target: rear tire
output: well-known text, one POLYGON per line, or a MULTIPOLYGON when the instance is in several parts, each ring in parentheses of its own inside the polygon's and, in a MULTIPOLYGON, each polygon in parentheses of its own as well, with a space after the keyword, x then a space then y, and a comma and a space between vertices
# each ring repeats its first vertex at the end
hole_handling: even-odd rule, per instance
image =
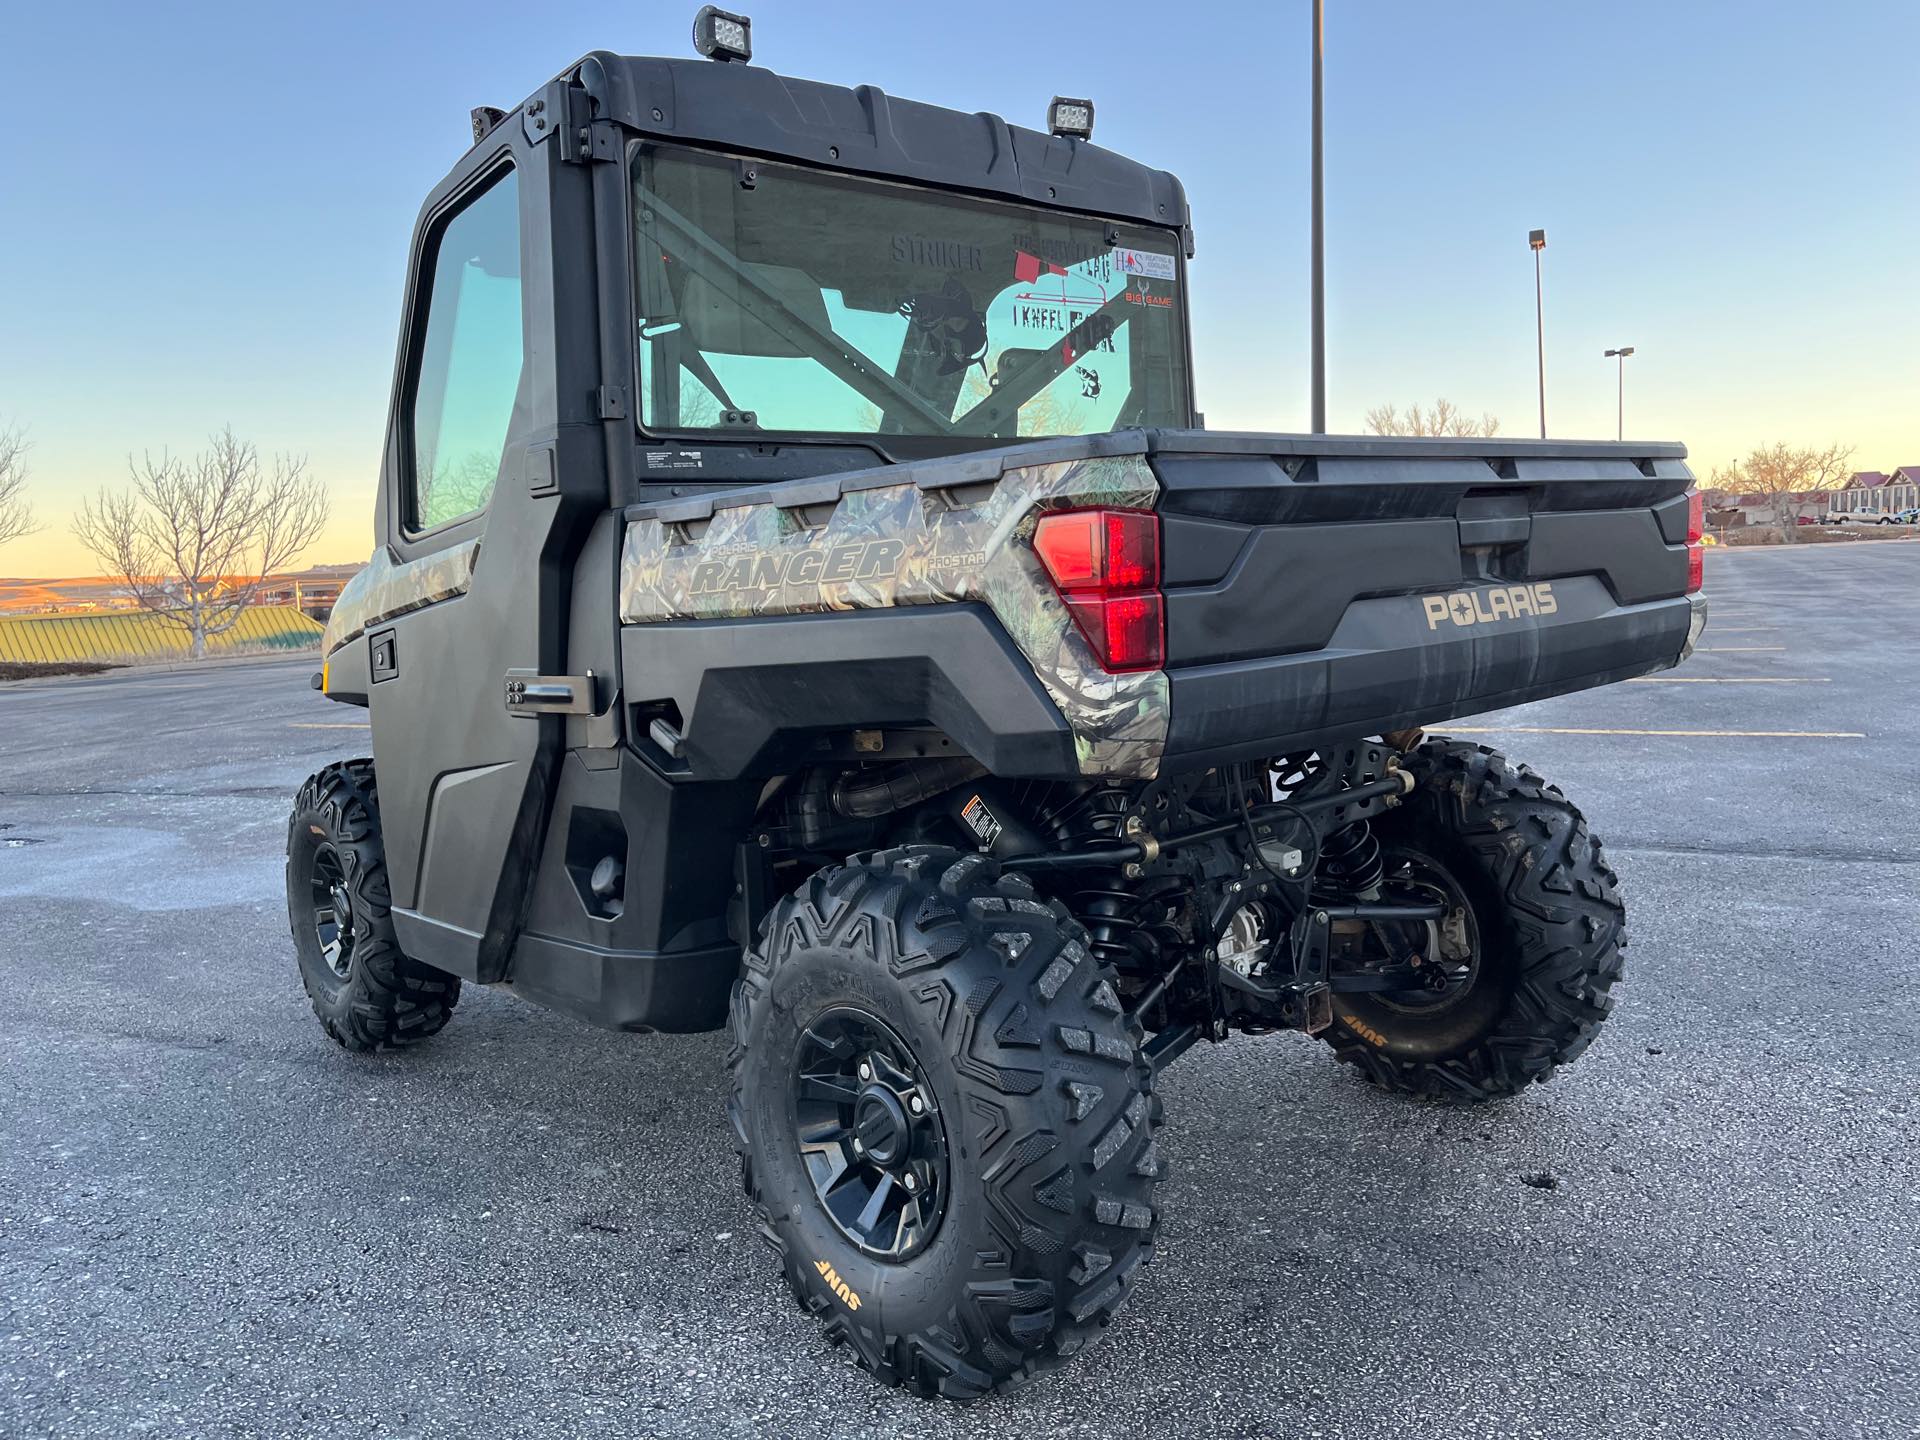
POLYGON ((310 778, 300 790, 289 822, 286 874, 289 918, 303 984, 324 1030, 341 1045, 356 1052, 409 1044, 438 1032, 449 1020, 459 995, 460 979, 405 956, 393 930, 373 762, 363 759, 330 765, 310 778))
POLYGON ((862 856, 821 871, 768 915, 732 995, 731 1110, 747 1193, 795 1297, 880 1382, 963 1401, 1012 1387, 1074 1354, 1107 1325, 1152 1253, 1157 1220, 1151 1197, 1165 1171, 1152 1142, 1158 1115, 1138 1029, 1125 1018, 1109 972, 1092 956, 1080 924, 986 857, 923 845, 862 856), (841 1191, 852 1184, 882 1190, 872 1168, 873 1134, 898 1154, 888 1120, 865 1130, 864 1046, 883 1034, 909 1053, 873 1063, 874 1073, 912 1074, 907 1100, 930 1096, 937 1142, 915 1141, 927 1214, 914 1210, 915 1238, 905 1251, 878 1255, 897 1234, 870 1220, 863 1229, 841 1191), (863 1039, 844 1048, 845 1085, 862 1098, 842 1103, 820 1087, 820 1057, 837 1053, 850 1024, 863 1039))
POLYGON ((1610 989, 1622 974, 1625 912, 1613 873, 1578 809, 1532 771, 1485 747, 1435 738, 1418 747, 1404 762, 1419 782, 1405 804, 1374 824, 1383 846, 1430 857, 1456 881, 1471 907, 1479 951, 1472 982, 1454 1003, 1428 1008, 1399 1006, 1365 993, 1334 995, 1334 1023, 1323 1035, 1342 1061, 1356 1065, 1377 1086, 1404 1093, 1471 1103, 1515 1094, 1581 1055, 1615 1003, 1610 989))

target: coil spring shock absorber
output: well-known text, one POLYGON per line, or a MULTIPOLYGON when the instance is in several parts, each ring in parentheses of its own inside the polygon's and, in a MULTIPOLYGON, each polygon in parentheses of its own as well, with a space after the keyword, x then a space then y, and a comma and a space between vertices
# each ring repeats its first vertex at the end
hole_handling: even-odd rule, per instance
POLYGON ((1137 963, 1132 941, 1141 928, 1140 898, 1126 889, 1093 887, 1074 892, 1070 898, 1070 908, 1089 933, 1091 950, 1104 964, 1123 970, 1132 968, 1137 963))
MULTIPOLYGON (((1117 871, 1089 877, 1089 884, 1062 897, 1089 933, 1091 950, 1104 963, 1125 973, 1154 962, 1159 948, 1147 928, 1162 909, 1152 886, 1129 885, 1117 871)), ((1133 793, 1121 787, 1093 785, 1038 807, 1035 826, 1062 848, 1076 849, 1117 842, 1134 803, 1133 793)))
POLYGON ((1385 867, 1380 845, 1367 819, 1361 818, 1327 834, 1322 840, 1316 876, 1319 891, 1335 897, 1354 899, 1373 899, 1384 876, 1385 867))

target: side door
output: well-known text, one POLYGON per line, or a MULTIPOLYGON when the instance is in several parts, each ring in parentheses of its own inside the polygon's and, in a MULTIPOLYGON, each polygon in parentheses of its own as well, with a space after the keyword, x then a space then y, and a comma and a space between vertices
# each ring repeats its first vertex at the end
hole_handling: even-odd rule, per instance
POLYGON ((455 974, 487 982, 503 978, 542 845, 564 733, 562 717, 508 706, 509 671, 552 675, 563 667, 573 566, 587 517, 606 508, 605 458, 596 417, 566 415, 560 395, 590 393, 555 310, 556 269, 592 271, 591 244, 557 257, 555 234, 584 235, 577 211, 591 203, 579 167, 552 164, 553 145, 532 146, 512 124, 501 128, 428 205, 416 241, 381 491, 384 556, 392 571, 388 619, 368 628, 370 719, 396 929, 408 953, 455 974))

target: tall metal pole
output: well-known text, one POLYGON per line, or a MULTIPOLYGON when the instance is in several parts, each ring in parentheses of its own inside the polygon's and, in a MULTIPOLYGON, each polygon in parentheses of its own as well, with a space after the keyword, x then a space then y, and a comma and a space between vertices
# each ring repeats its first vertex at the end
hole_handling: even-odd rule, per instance
POLYGON ((1617 442, 1624 439, 1623 419, 1624 415, 1624 364, 1625 352, 1621 351, 1617 353, 1617 442))
POLYGON ((1533 230, 1529 238, 1536 259, 1536 321, 1539 388, 1539 412, 1540 438, 1545 439, 1547 435, 1545 405, 1544 364, 1544 333, 1541 267, 1541 254, 1545 245, 1545 230, 1533 230))
POLYGON ((1624 440, 1624 359, 1635 353, 1635 347, 1626 346, 1606 349, 1603 353, 1606 358, 1617 358, 1618 363, 1617 384, 1617 440, 1624 440))
POLYGON ((1311 402, 1312 434, 1326 433, 1323 157, 1323 48, 1324 0, 1312 0, 1311 217, 1311 301, 1311 402))

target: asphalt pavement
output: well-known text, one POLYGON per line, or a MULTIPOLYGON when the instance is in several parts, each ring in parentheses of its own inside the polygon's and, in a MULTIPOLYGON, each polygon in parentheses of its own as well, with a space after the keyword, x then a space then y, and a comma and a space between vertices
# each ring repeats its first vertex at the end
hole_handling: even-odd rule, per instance
POLYGON ((0 1436, 1023 1436, 1920 1436, 1920 966, 1919 543, 1858 544, 1710 554, 1714 616, 1698 656, 1676 673, 1453 724, 1532 764, 1584 807, 1624 880, 1633 943, 1615 1017, 1578 1065, 1517 1100, 1466 1111, 1376 1095, 1313 1041, 1289 1034, 1195 1049, 1167 1073, 1160 1254, 1107 1338, 1066 1371, 966 1410, 884 1391, 840 1361, 788 1298, 749 1222, 724 1128, 721 1038, 605 1034, 470 986, 448 1031, 417 1050, 362 1058, 326 1041, 306 1006, 290 955, 280 873, 288 802, 309 771, 369 747, 361 716, 308 690, 309 661, 0 685, 0 1436))

